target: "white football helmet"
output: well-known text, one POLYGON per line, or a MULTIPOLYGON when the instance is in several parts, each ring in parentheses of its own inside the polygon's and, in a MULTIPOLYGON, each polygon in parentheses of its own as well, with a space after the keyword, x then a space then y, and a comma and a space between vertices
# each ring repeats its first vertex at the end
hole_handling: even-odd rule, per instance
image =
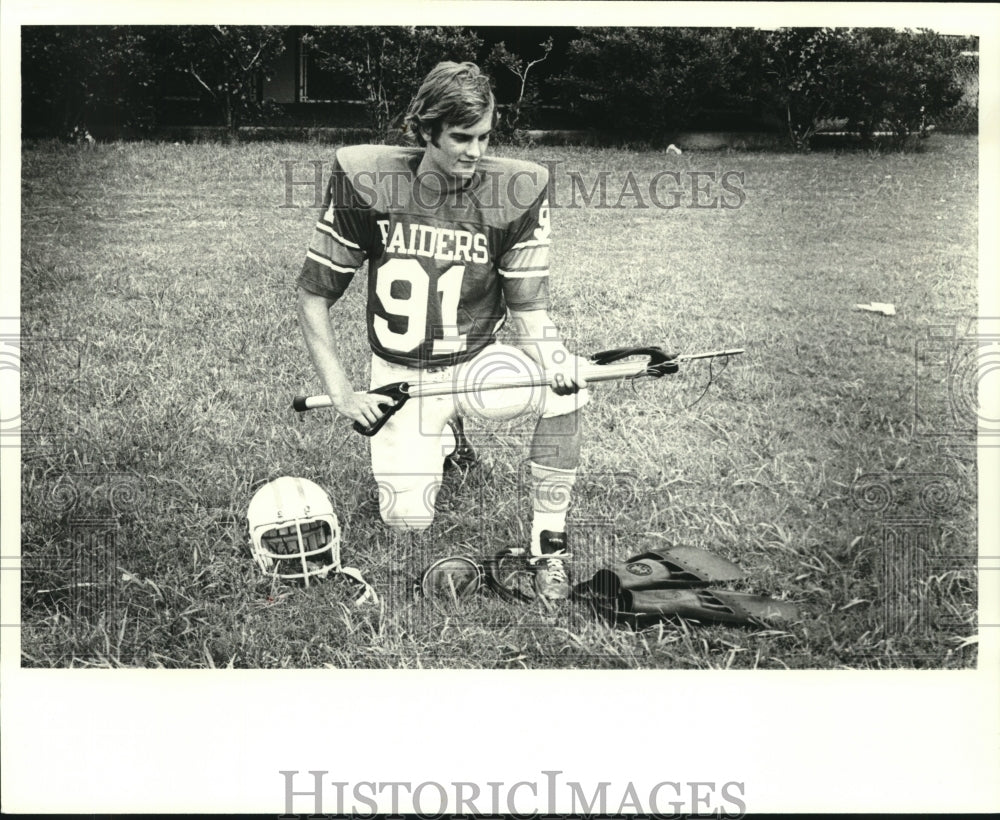
POLYGON ((304 478, 284 476, 267 483, 254 494, 248 509, 248 518, 253 559, 264 573, 290 580, 302 579, 307 587, 311 577, 323 577, 331 571, 342 571, 340 553, 341 530, 329 496, 316 484, 304 478))

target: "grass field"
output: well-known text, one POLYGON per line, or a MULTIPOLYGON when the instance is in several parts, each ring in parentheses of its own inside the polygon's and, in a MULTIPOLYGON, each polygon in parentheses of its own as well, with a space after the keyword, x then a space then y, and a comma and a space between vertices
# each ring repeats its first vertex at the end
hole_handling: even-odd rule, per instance
MULTIPOLYGON (((969 349, 961 337, 976 305, 976 138, 936 136, 912 153, 686 153, 682 156, 600 149, 536 148, 516 155, 557 165, 552 315, 580 354, 631 344, 659 344, 681 353, 744 346, 724 370, 694 363, 675 377, 596 387, 584 421, 585 449, 570 525, 578 576, 640 551, 644 539, 706 547, 741 564, 749 576, 742 588, 797 602, 806 614, 788 629, 752 629, 677 622, 637 631, 607 625, 573 603, 551 612, 481 597, 457 613, 433 610, 408 594, 408 580, 435 557, 453 553, 483 555, 526 540, 530 503, 523 481, 529 422, 470 430, 485 464, 470 475, 447 480, 434 526, 422 536, 392 536, 379 521, 365 440, 327 410, 297 420, 289 407, 292 394, 318 390, 294 316, 294 284, 316 215, 308 185, 286 190, 287 169, 297 181, 313 179, 313 161, 329 161, 331 147, 311 144, 107 144, 88 149, 37 143, 23 149, 22 236, 22 662, 25 666, 627 668, 964 668, 976 665, 976 463, 952 377, 969 349), (250 561, 243 514, 256 487, 282 474, 308 476, 330 492, 344 529, 344 556, 381 590, 383 606, 354 610, 349 589, 335 579, 306 590, 271 584, 250 561), (603 169, 612 205, 631 174, 642 185, 663 170, 678 171, 686 188, 677 208, 643 207, 633 195, 615 207, 570 207, 569 171, 591 184, 603 169), (706 172, 698 202, 741 202, 717 183, 726 171, 744 198, 739 208, 691 207, 690 171, 706 172), (857 311, 855 303, 894 302, 895 317, 857 311)), ((332 312, 347 367, 359 389, 368 383, 361 277, 332 312)))

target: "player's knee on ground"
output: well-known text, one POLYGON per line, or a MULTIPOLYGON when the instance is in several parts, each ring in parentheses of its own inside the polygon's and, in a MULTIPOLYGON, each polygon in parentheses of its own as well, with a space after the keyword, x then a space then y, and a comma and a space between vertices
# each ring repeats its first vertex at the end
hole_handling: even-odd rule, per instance
POLYGON ((389 527, 397 531, 404 532, 421 532, 427 530, 433 522, 432 518, 402 515, 394 513, 382 516, 384 523, 389 527))

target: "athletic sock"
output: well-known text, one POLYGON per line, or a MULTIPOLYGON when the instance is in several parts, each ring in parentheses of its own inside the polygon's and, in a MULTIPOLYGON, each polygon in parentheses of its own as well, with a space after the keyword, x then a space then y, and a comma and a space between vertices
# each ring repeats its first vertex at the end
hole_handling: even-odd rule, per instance
POLYGON ((546 530, 553 532, 564 532, 566 527, 566 516, 570 505, 573 487, 576 480, 577 470, 556 468, 531 462, 531 472, 534 480, 532 491, 533 515, 530 546, 530 555, 541 555, 541 533, 546 530))

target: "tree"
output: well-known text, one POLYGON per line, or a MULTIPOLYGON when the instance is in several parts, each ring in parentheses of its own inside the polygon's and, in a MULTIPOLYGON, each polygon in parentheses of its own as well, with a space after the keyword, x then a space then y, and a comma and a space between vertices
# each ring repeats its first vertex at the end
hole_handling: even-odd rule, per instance
POLYGON ((261 111, 257 90, 261 78, 266 77, 285 47, 283 39, 288 26, 216 26, 163 27, 159 29, 159 55, 172 69, 187 76, 198 93, 219 111, 221 120, 234 136, 242 124, 261 111))
POLYGON ((841 113, 845 83, 854 55, 851 33, 845 29, 817 28, 782 28, 765 34, 762 41, 764 52, 761 62, 762 78, 761 90, 769 104, 782 114, 789 139, 796 148, 806 149, 822 122, 841 113))
POLYGON ((538 100, 538 90, 534 78, 528 78, 532 69, 546 60, 552 51, 554 44, 553 38, 549 37, 546 41, 540 44, 542 56, 526 62, 523 58, 509 51, 504 40, 495 45, 486 60, 486 64, 489 69, 504 69, 512 74, 519 82, 517 98, 507 106, 506 116, 499 122, 499 129, 503 135, 517 142, 523 142, 523 129, 527 127, 529 117, 538 100))
POLYGON ((25 129, 66 136, 75 133, 113 133, 127 126, 145 127, 153 124, 152 91, 157 70, 148 55, 147 40, 141 29, 127 26, 27 26, 22 29, 22 118, 25 129))
POLYGON ((475 60, 482 41, 475 35, 459 29, 443 27, 397 27, 348 26, 344 27, 320 27, 303 39, 306 46, 316 50, 320 67, 344 73, 352 79, 358 90, 364 94, 373 138, 381 142, 396 142, 402 136, 401 125, 407 106, 427 73, 439 62, 447 60, 458 62, 475 60))
POLYGON ((803 150, 826 121, 837 120, 869 142, 877 131, 889 130, 899 142, 912 133, 926 133, 927 124, 951 110, 962 96, 960 41, 927 31, 915 32, 886 29, 785 28, 772 31, 737 29, 728 33, 720 67, 725 86, 735 99, 741 98, 738 89, 745 89, 742 102, 765 118, 781 121, 792 144, 803 150))
POLYGON ((622 137, 661 142, 693 120, 703 107, 705 97, 716 85, 715 37, 711 30, 680 28, 586 28, 568 46, 569 70, 555 80, 561 89, 561 102, 584 120, 622 137))
POLYGON ((870 140, 878 129, 890 131, 898 142, 913 134, 926 135, 928 125, 958 103, 962 96, 962 82, 960 76, 960 43, 925 29, 918 32, 879 28, 853 30, 851 39, 852 57, 846 78, 842 114, 848 118, 851 129, 860 133, 863 139, 870 140))

